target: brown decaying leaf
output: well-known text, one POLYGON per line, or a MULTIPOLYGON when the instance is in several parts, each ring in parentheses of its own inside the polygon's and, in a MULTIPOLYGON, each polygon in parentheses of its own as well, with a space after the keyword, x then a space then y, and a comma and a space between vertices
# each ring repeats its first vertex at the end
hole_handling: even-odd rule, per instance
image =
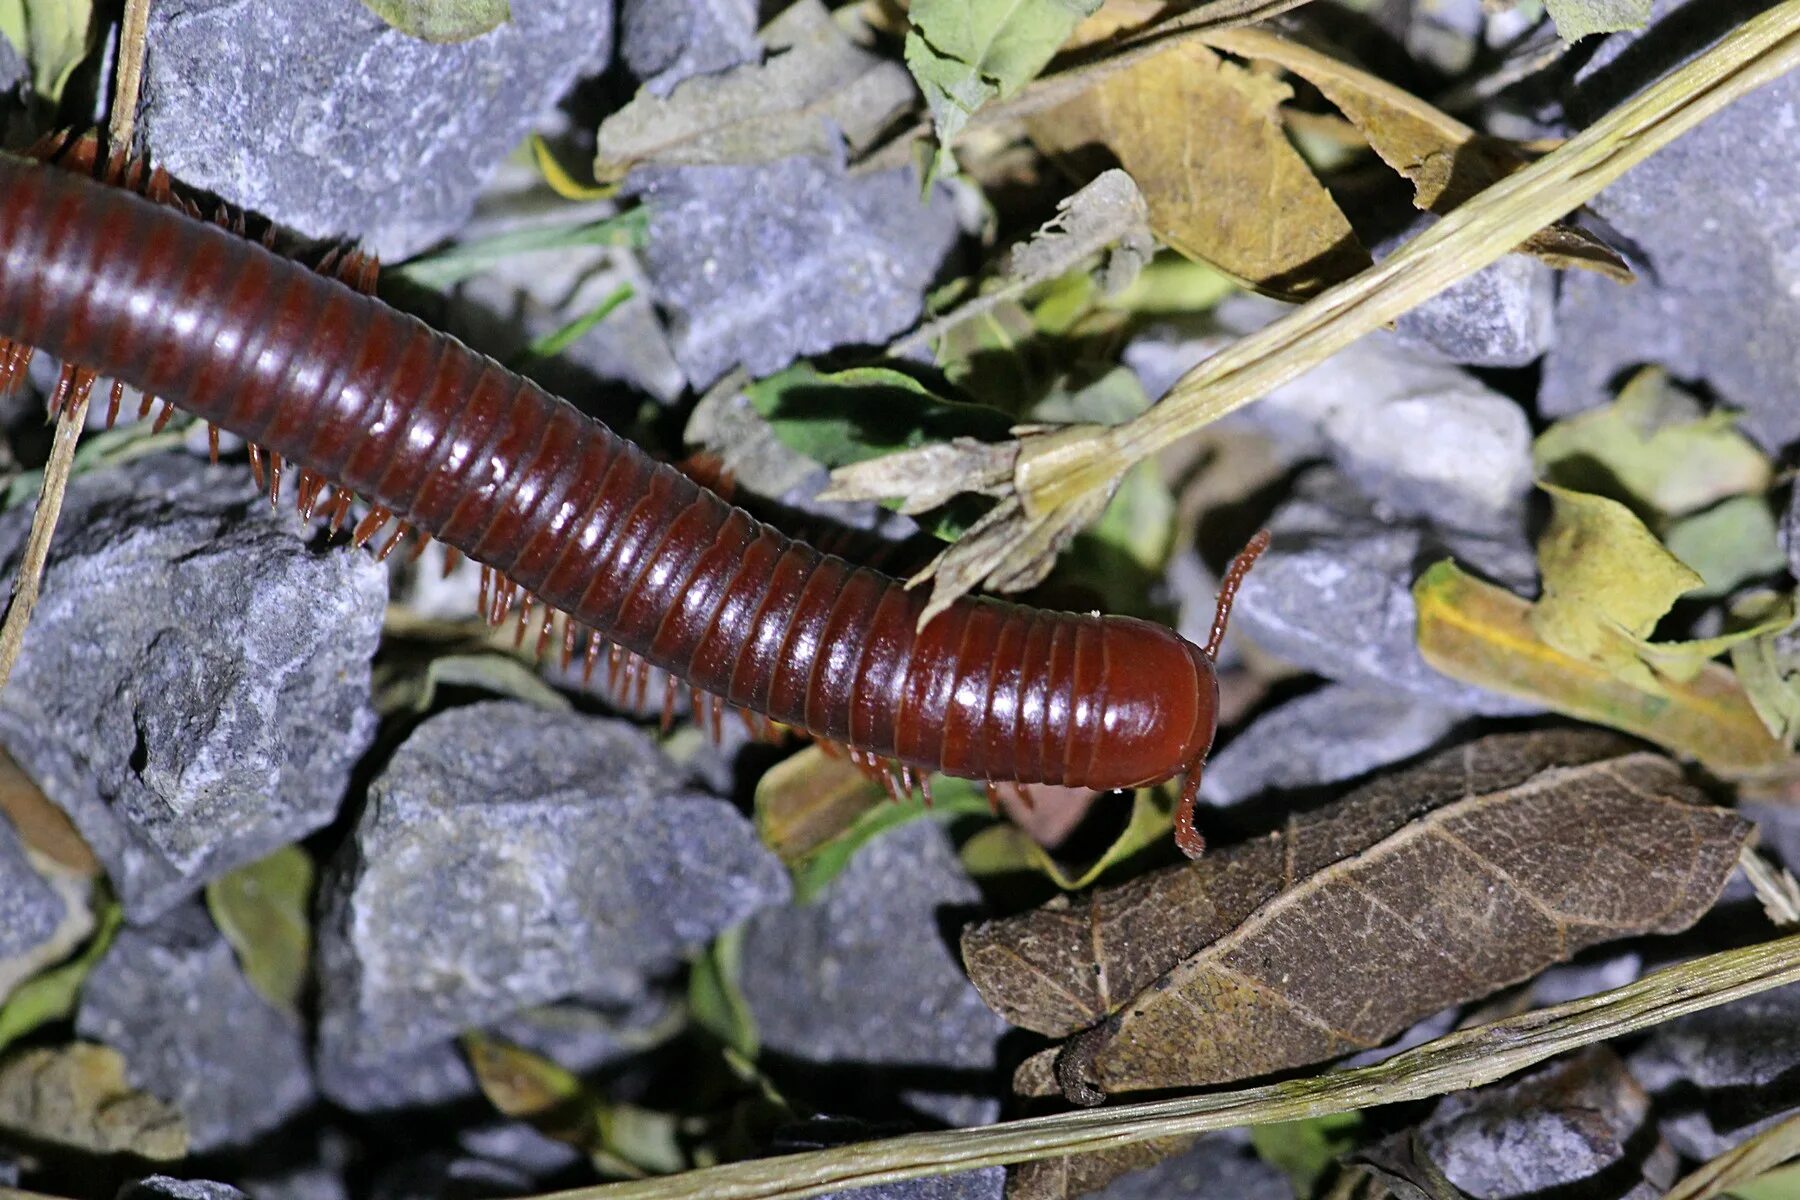
MULTIPOLYGON (((984 1000, 1014 1023, 1057 1034, 1106 1018, 1069 1044, 1057 1070, 1067 1095, 1092 1101, 1092 1084, 1107 1092, 1207 1085, 1291 1068, 1380 1044, 1421 1016, 1517 982, 1597 941, 1633 934, 1685 928, 1712 903, 1751 827, 1732 813, 1703 806, 1674 763, 1613 735, 1589 731, 1550 731, 1485 738, 1369 784, 1329 808, 1291 820, 1284 832, 1086 898, 969 929, 963 939, 964 960, 984 1000)), ((1044 1090, 1046 1056, 1029 1061, 1017 1081, 1044 1090)))
MULTIPOLYGON (((1105 145, 1137 182, 1150 207, 1152 228, 1166 244, 1270 294, 1291 298, 1306 297, 1369 266, 1371 259, 1331 196, 1288 140, 1279 109, 1292 90, 1280 81, 1254 73, 1193 41, 1184 41, 1107 79, 1065 104, 1031 118, 1027 126, 1034 143, 1049 154, 1069 154, 1091 145, 1105 145)), ((1093 42, 1126 22, 1109 8, 1083 25, 1076 38, 1093 42)))
POLYGON ((188 1134, 179 1112, 158 1098, 131 1089, 125 1078, 125 1062, 111 1047, 77 1042, 67 1046, 32 1049, 9 1059, 0 1070, 0 1127, 36 1140, 102 1154, 124 1153, 155 1161, 173 1161, 187 1156, 188 1134))
POLYGON ((25 844, 54 862, 85 878, 98 878, 102 868, 92 850, 66 815, 46 798, 42 791, 17 765, 10 756, 0 750, 0 818, 11 820, 25 844))

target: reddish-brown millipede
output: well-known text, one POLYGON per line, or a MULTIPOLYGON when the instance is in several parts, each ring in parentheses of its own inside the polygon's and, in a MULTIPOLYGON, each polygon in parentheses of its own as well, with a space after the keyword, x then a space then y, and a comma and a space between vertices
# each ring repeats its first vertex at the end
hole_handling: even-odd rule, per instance
POLYGON ((1212 664, 1237 584, 1266 539, 1255 540, 1227 573, 1210 642, 1202 649, 1163 627, 1135 619, 1059 613, 983 598, 963 598, 919 630, 924 594, 780 534, 520 376, 369 295, 373 266, 355 255, 315 271, 205 219, 172 195, 167 178, 73 142, 35 159, 0 155, 0 332, 5 383, 17 380, 33 347, 65 362, 53 409, 108 376, 246 439, 273 498, 289 466, 303 512, 327 507, 340 523, 356 498, 370 506, 353 533, 360 545, 397 520, 388 548, 408 529, 439 540, 491 569, 484 605, 496 622, 518 601, 542 613, 563 612, 565 654, 584 630, 589 664, 608 645, 613 669, 665 668, 702 696, 844 746, 858 764, 908 792, 931 771, 977 780, 1124 788, 1187 774, 1176 839, 1192 855, 1203 846, 1191 820, 1199 770, 1216 732, 1217 686, 1212 664))

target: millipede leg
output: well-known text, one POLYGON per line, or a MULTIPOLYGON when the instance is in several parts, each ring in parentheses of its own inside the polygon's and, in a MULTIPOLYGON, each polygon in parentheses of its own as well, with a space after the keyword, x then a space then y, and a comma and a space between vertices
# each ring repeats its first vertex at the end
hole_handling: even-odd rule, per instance
POLYGON ((334 496, 330 515, 329 528, 332 535, 336 536, 341 530, 350 512, 354 497, 351 492, 334 488, 334 496))
POLYGON ((1000 810, 1000 800, 997 784, 992 780, 987 780, 984 785, 986 800, 992 814, 998 815, 1000 810))
POLYGON ((674 710, 677 697, 677 678, 671 673, 666 676, 663 702, 661 711, 660 730, 663 734, 667 735, 673 725, 674 710))
POLYGON ((1195 822, 1196 808, 1202 774, 1202 763, 1197 761, 1187 769, 1179 802, 1174 817, 1174 838, 1179 849, 1190 859, 1198 859, 1204 854, 1206 843, 1195 822))
MULTIPOLYGON (((208 423, 207 432, 209 455, 210 462, 215 466, 219 463, 220 449, 220 431, 216 425, 208 423)), ((117 402, 116 397, 109 409, 109 429, 111 417, 115 415, 117 402)), ((115 397, 119 385, 115 384, 115 397)))
MULTIPOLYGON (((254 443, 248 443, 247 450, 250 464, 257 489, 261 491, 268 485, 264 469, 262 452, 260 446, 254 443)), ((149 410, 146 402, 145 413, 149 410)), ((140 413, 140 419, 146 414, 140 413)))
POLYGON ((152 426, 152 433, 160 432, 168 425, 176 410, 175 405, 166 398, 161 401, 163 407, 152 426))
POLYGON ((277 507, 279 503, 283 468, 283 461, 279 453, 269 451, 269 485, 268 490, 271 507, 277 507))
MULTIPOLYGON (((120 380, 114 379, 111 385, 104 427, 109 430, 115 426, 122 402, 124 385, 120 380)), ((217 463, 217 428, 208 426, 212 431, 213 463, 217 463)))
POLYGON ((1258 531, 1234 559, 1227 570, 1218 593, 1215 617, 1204 649, 1208 658, 1216 661, 1226 628, 1234 598, 1244 578, 1257 559, 1268 547, 1271 535, 1268 529, 1258 531))

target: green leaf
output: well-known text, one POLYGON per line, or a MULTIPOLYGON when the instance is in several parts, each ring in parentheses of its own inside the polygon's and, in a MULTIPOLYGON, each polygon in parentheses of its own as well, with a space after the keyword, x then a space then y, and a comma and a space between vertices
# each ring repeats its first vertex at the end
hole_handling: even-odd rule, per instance
POLYGON ((1605 496, 1625 504, 1653 527, 1736 495, 1761 494, 1770 486, 1772 469, 1764 453, 1736 429, 1736 418, 1728 412, 1706 412, 1695 399, 1671 383, 1662 371, 1649 367, 1629 380, 1614 404, 1555 423, 1536 440, 1533 452, 1539 478, 1563 488, 1605 496))
POLYGON ((0 31, 31 67, 33 91, 53 105, 59 101, 70 77, 87 56, 93 12, 92 0, 0 0, 0 31))
POLYGON ((571 249, 589 246, 639 248, 646 244, 648 215, 642 207, 595 221, 519 230, 460 244, 412 260, 392 272, 419 286, 441 291, 514 257, 527 254, 571 249))
POLYGON ((516 362, 509 365, 516 370, 522 365, 529 366, 533 361, 550 358, 560 354, 603 321, 621 305, 634 297, 635 290, 630 283, 622 283, 596 306, 562 327, 532 341, 516 362))
POLYGON ((839 467, 963 435, 998 441, 1008 435, 1011 422, 1002 414, 985 406, 955 402, 940 397, 905 373, 883 367, 867 367, 826 374, 807 364, 799 364, 751 385, 744 393, 754 409, 768 421, 772 431, 787 447, 829 467, 839 467))
POLYGON ((1283 1171, 1292 1180, 1296 1195, 1307 1196, 1339 1156, 1357 1143, 1362 1127, 1361 1113, 1343 1112, 1303 1120, 1251 1126, 1250 1133, 1252 1146, 1263 1161, 1283 1171))
POLYGON ((1759 494, 1732 497, 1706 510, 1674 522, 1665 533, 1664 541, 1669 551, 1700 574, 1704 580, 1701 595, 1723 596, 1747 581, 1782 570, 1787 562, 1779 544, 1776 521, 1766 501, 1759 494))
POLYGON ((509 0, 362 0, 366 7, 391 26, 414 37, 430 42, 445 43, 465 41, 489 32, 511 18, 509 0))
POLYGON ((20 985, 0 1008, 0 1049, 44 1025, 70 1017, 74 1012, 80 988, 88 974, 108 948, 122 923, 122 911, 117 901, 108 896, 98 909, 96 929, 81 953, 68 961, 42 973, 20 985))
POLYGON ((1572 43, 1590 34, 1640 28, 1649 21, 1653 0, 1546 0, 1546 7, 1564 43, 1572 43))
MULTIPOLYGON (((1731 647, 1730 658, 1733 668, 1759 718, 1774 737, 1790 747, 1800 735, 1800 646, 1789 627, 1768 629, 1731 647)), ((1747 597, 1732 608, 1734 617, 1763 626, 1781 613, 1793 613, 1794 600, 1766 592, 1747 597)))
POLYGON ((1009 822, 998 823, 975 834, 964 843, 960 854, 965 871, 977 879, 998 877, 1023 872, 1038 872, 1067 892, 1087 888, 1101 879, 1109 870, 1151 847, 1160 845, 1171 826, 1173 806, 1170 796, 1162 789, 1140 788, 1134 792, 1131 815, 1124 829, 1097 860, 1079 872, 1071 874, 1021 828, 1009 822))
POLYGON ((260 860, 240 868, 207 885, 205 900, 215 923, 232 946, 248 981, 272 1005, 297 1013, 308 972, 312 939, 309 914, 316 868, 310 856, 300 846, 287 846, 260 860))
POLYGON ((1100 0, 915 0, 907 13, 913 27, 905 41, 905 60, 924 93, 936 127, 939 144, 938 170, 949 166, 948 147, 974 112, 986 101, 1012 94, 1040 73, 1082 19, 1099 9, 1100 0))
POLYGON ((830 759, 811 747, 764 775, 756 790, 754 809, 759 837, 781 857, 793 877, 796 903, 809 903, 843 870, 858 849, 879 834, 930 814, 942 818, 990 812, 984 788, 969 781, 942 776, 931 777, 934 805, 929 810, 918 793, 899 801, 889 800, 879 784, 860 778, 845 780, 842 759, 830 759), (828 794, 816 805, 811 799, 821 789, 828 794))
POLYGON ((446 654, 430 659, 421 673, 412 664, 393 662, 377 669, 375 684, 375 708, 384 715, 425 713, 434 705, 438 688, 445 686, 476 688, 502 696, 523 700, 549 711, 569 711, 571 702, 521 661, 500 653, 446 654))
POLYGON ((759 1037, 752 1014, 739 986, 742 939, 742 928, 738 927, 721 934, 694 963, 690 971, 688 993, 689 1009, 695 1023, 712 1034, 747 1061, 755 1061, 759 1047, 759 1037))

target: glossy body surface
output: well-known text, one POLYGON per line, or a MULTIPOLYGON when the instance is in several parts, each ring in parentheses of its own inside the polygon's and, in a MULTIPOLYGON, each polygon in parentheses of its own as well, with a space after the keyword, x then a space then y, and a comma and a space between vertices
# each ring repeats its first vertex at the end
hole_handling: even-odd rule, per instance
POLYGON ((598 635, 730 703, 879 759, 967 778, 1115 788, 1157 781, 1197 767, 1213 741, 1218 692, 1207 654, 1167 629, 1134 619, 1066 614, 968 597, 917 631, 925 595, 782 535, 520 376, 378 300, 168 205, 29 159, 0 155, 0 334, 164 398, 464 552, 598 635))

